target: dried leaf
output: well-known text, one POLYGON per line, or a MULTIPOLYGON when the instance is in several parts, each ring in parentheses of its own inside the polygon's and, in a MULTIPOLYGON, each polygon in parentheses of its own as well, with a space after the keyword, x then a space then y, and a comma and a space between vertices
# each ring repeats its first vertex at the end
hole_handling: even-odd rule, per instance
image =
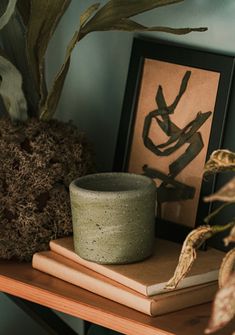
POLYGON ((235 273, 233 273, 227 281, 224 287, 220 289, 217 293, 213 304, 213 308, 212 315, 207 328, 205 331, 206 334, 209 334, 218 330, 225 326, 235 315, 235 273))
POLYGON ((205 174, 211 173, 235 170, 235 153, 232 152, 228 150, 217 150, 212 153, 209 159, 206 163, 204 169, 205 174))
POLYGON ((153 32, 162 32, 180 35, 187 34, 194 31, 201 32, 206 30, 206 28, 174 28, 158 26, 152 27, 148 27, 138 23, 132 20, 126 19, 122 19, 109 28, 105 28, 105 30, 116 30, 134 32, 142 32, 146 31, 153 32))
POLYGON ((86 25, 84 33, 88 33, 92 31, 105 30, 109 30, 122 19, 129 18, 136 15, 153 9, 159 7, 176 3, 182 2, 183 0, 133 0, 132 1, 126 0, 111 0, 101 8, 86 25))
POLYGON ((44 65, 45 61, 44 59, 47 47, 50 40, 55 30, 60 19, 66 10, 69 4, 70 4, 70 0, 66 0, 46 1, 31 0, 30 16, 28 24, 28 32, 27 36, 28 50, 28 55, 34 79, 40 98, 40 105, 44 102, 46 94, 47 94, 46 89, 44 69, 44 65))
POLYGON ((7 7, 5 11, 1 17, 0 18, 0 30, 8 23, 13 13, 14 13, 17 0, 9 0, 8 3, 7 7))
POLYGON ((147 28, 140 31, 150 31, 148 32, 154 31, 168 33, 179 35, 183 35, 188 34, 192 32, 204 32, 208 30, 206 27, 192 28, 178 28, 166 27, 160 26, 162 27, 145 27, 147 28))
POLYGON ((85 35, 93 31, 121 30, 124 31, 157 31, 176 34, 186 34, 193 31, 204 31, 208 28, 181 28, 181 29, 165 27, 147 27, 136 22, 127 19, 138 14, 151 10, 155 8, 172 4, 181 2, 184 0, 141 0, 143 1, 136 0, 132 1, 126 0, 111 0, 96 13, 93 17, 81 30, 85 35))
POLYGON ((206 226, 201 226, 195 229, 191 232, 189 234, 185 240, 183 244, 181 252, 178 263, 173 276, 167 283, 165 287, 167 289, 175 289, 179 283, 187 274, 190 270, 194 261, 196 258, 196 250, 209 238, 213 235, 213 227, 208 225, 204 225, 206 226))
POLYGON ((7 59, 3 55, 3 53, 0 53, 0 75, 1 79, 0 90, 0 94, 4 102, 6 109, 11 117, 12 119, 16 119, 25 120, 27 117, 27 104, 22 88, 22 77, 20 73, 14 65, 7 59))
POLYGON ((206 202, 215 201, 231 202, 235 202, 235 177, 233 178, 221 188, 220 187, 219 191, 211 195, 204 198, 205 203, 206 202))
POLYGON ((208 239, 214 235, 231 227, 235 223, 231 222, 226 225, 222 226, 217 225, 213 226, 208 225, 200 226, 189 233, 184 242, 182 248, 178 263, 173 276, 168 282, 165 287, 167 289, 175 289, 179 283, 187 274, 190 270, 196 257, 196 250, 208 239))
MULTIPOLYGON (((24 24, 20 15, 17 7, 14 13, 9 22, 1 31, 1 40, 2 46, 7 57, 17 68, 20 72, 23 78, 23 90, 27 99, 28 109, 28 115, 32 117, 33 116, 37 116, 35 114, 37 110, 39 100, 32 76, 32 74, 29 70, 29 65, 27 57, 26 48, 26 38, 25 40, 26 32, 26 28, 24 24), (11 41, 11 43, 8 42, 11 41)), ((0 0, 0 12, 4 8, 7 1, 5 0, 0 0)), ((28 1, 23 2, 28 4, 28 1)), ((18 0, 17 4, 18 6, 19 2, 18 0)))
POLYGON ((141 0, 143 1, 135 0, 130 1, 128 0, 111 0, 99 10, 96 13, 91 19, 89 19, 95 11, 98 5, 91 6, 83 15, 81 19, 82 26, 80 28, 75 34, 67 50, 64 62, 56 77, 45 102, 40 109, 40 118, 46 120, 53 117, 63 88, 64 83, 68 70, 70 62, 71 53, 76 44, 89 33, 93 31, 118 30, 133 31, 141 31, 145 30, 154 31, 163 31, 178 34, 188 33, 192 31, 205 31, 206 28, 191 28, 176 29, 164 27, 153 27, 149 28, 127 19, 133 16, 158 7, 172 4, 184 1, 182 0, 141 0))
MULTIPOLYGON (((231 230, 229 236, 228 235, 225 239, 224 237, 224 242, 225 246, 227 246, 231 243, 235 243, 235 225, 234 226, 231 230)), ((233 223, 235 224, 235 222, 233 223)))
POLYGON ((96 3, 92 5, 81 15, 80 20, 80 27, 83 27, 85 24, 95 12, 96 11, 97 11, 100 5, 100 3, 96 3))
POLYGON ((235 261, 235 249, 231 249, 225 256, 223 259, 220 269, 219 274, 219 279, 218 277, 219 283, 219 287, 221 287, 225 286, 226 283, 231 275, 234 271, 235 261))
POLYGON ((53 117, 54 114, 56 110, 57 105, 60 98, 64 83, 69 67, 71 58, 71 54, 78 40, 79 36, 79 31, 76 31, 73 36, 67 48, 65 59, 65 60, 60 70, 55 79, 52 87, 47 97, 44 105, 41 110, 40 114, 40 118, 44 120, 48 120, 53 117))

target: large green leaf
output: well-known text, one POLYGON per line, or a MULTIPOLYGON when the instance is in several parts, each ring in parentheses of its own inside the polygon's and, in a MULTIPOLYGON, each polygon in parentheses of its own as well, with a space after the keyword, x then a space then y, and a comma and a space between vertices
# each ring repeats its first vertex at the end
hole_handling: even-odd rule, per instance
POLYGON ((27 41, 28 43, 28 54, 31 67, 33 74, 34 80, 39 93, 41 105, 44 101, 47 93, 46 89, 44 69, 45 63, 45 55, 48 44, 54 32, 61 17, 64 13, 70 3, 70 0, 58 0, 54 1, 42 0, 31 0, 31 4, 30 15, 28 25, 27 41))
POLYGON ((17 69, 5 56, 2 51, 0 53, 0 75, 1 79, 0 90, 0 95, 1 95, 7 111, 13 120, 16 119, 25 120, 27 117, 27 104, 22 88, 22 77, 20 73, 17 69))
POLYGON ((0 30, 8 23, 13 13, 14 13, 17 0, 9 0, 7 5, 6 9, 0 18, 0 30))

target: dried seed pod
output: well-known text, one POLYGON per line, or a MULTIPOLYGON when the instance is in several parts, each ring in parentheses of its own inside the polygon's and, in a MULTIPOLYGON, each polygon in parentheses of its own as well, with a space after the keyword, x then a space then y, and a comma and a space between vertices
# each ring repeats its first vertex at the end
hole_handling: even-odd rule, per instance
POLYGON ((209 160, 206 162, 205 167, 204 169, 205 173, 210 173, 235 170, 235 153, 232 152, 228 150, 217 150, 212 153, 209 160))
POLYGON ((213 306, 212 315, 207 328, 205 331, 206 334, 209 334, 218 330, 227 324, 235 315, 235 273, 233 273, 227 281, 223 288, 220 289, 217 293, 214 302, 213 306))
POLYGON ((204 198, 205 203, 206 202, 215 201, 232 202, 235 202, 235 177, 234 177, 227 183, 217 192, 209 196, 204 198))
POLYGON ((196 251, 202 244, 202 243, 213 235, 213 227, 208 225, 204 225, 197 228, 190 232, 183 244, 181 252, 178 263, 173 276, 167 283, 165 287, 167 289, 175 289, 179 283, 187 274, 191 268, 193 263, 196 258, 196 251))

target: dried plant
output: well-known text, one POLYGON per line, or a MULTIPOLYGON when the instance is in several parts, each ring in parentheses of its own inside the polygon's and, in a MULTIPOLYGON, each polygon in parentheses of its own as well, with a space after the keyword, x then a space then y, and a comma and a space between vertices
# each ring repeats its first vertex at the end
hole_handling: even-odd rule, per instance
POLYGON ((14 257, 20 260, 29 260, 36 251, 47 249, 49 241, 53 238, 58 238, 72 234, 72 224, 68 186, 71 180, 94 171, 89 146, 85 137, 77 128, 70 123, 63 123, 56 120, 45 122, 34 119, 24 124, 13 124, 3 117, 0 121, 0 237, 0 258, 8 259, 14 257))
POLYGON ((209 174, 217 172, 231 171, 235 170, 235 153, 232 152, 228 150, 216 150, 211 154, 210 159, 206 162, 204 170, 205 174, 209 174))
POLYGON ((166 285, 166 289, 172 289, 176 288, 181 280, 187 275, 191 268, 196 257, 196 251, 205 241, 207 239, 212 236, 213 232, 213 227, 208 225, 204 225, 206 226, 201 226, 197 229, 193 230, 187 237, 184 242, 182 248, 177 267, 176 268, 173 277, 168 281, 166 285))
POLYGON ((206 335, 216 331, 220 329, 228 323, 235 315, 235 273, 233 273, 223 287, 219 290, 217 294, 214 302, 212 316, 209 322, 208 326, 205 331, 206 335))
POLYGON ((89 7, 80 17, 80 24, 70 41, 67 48, 64 61, 55 78, 51 87, 47 89, 45 74, 45 55, 50 40, 61 18, 70 4, 70 0, 17 0, 1 0, 0 9, 3 13, 0 19, 1 38, 4 51, 0 51, 0 73, 2 80, 0 88, 0 92, 7 111, 12 119, 24 120, 28 117, 36 117, 45 120, 49 120, 54 116, 61 94, 70 63, 72 51, 79 41, 91 32, 115 30, 126 31, 157 31, 176 34, 186 34, 193 31, 205 31, 206 28, 178 28, 161 27, 157 26, 153 27, 147 27, 133 20, 132 17, 138 14, 160 7, 172 4, 183 2, 185 0, 110 0, 104 6, 100 8, 100 4, 96 3, 89 7))
POLYGON ((177 34, 186 34, 192 31, 205 31, 207 28, 192 28, 146 27, 133 20, 132 16, 160 7, 183 2, 183 0, 110 0, 102 8, 98 2, 90 6, 80 17, 80 24, 69 42, 62 65, 48 89, 45 76, 45 54, 51 38, 54 33, 61 18, 70 4, 71 0, 0 0, 0 36, 1 40, 0 57, 0 94, 6 113, 9 117, 0 119, 0 254, 0 258, 9 258, 16 257, 21 260, 29 260, 34 252, 46 249, 50 239, 67 235, 72 233, 72 223, 70 209, 68 184, 77 177, 94 171, 90 147, 82 134, 72 125, 52 120, 55 114, 70 64, 72 51, 79 42, 91 32, 115 30, 128 31, 158 31, 177 34))
MULTIPOLYGON (((209 215, 204 221, 208 224, 205 226, 200 226, 192 231, 187 237, 184 242, 182 248, 177 267, 173 276, 167 283, 166 288, 174 289, 190 270, 196 258, 196 250, 200 247, 203 242, 220 232, 229 229, 229 235, 223 239, 225 246, 235 242, 235 219, 224 225, 212 226, 208 225, 209 221, 227 206, 235 203, 235 178, 233 178, 216 193, 204 198, 205 202, 212 201, 221 201, 225 203, 209 215)), ((235 315, 235 274, 234 270, 235 266, 235 248, 233 247, 225 256, 222 262, 219 272, 219 290, 216 295, 213 305, 212 315, 205 333, 208 334, 216 331, 226 325, 235 315)), ((218 150, 213 152, 205 167, 205 173, 234 171, 235 163, 235 153, 228 150, 218 150)))

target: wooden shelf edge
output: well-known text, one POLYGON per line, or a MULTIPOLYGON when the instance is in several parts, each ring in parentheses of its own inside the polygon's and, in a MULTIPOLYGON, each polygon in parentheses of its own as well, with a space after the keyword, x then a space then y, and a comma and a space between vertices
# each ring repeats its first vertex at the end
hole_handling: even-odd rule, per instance
MULTIPOLYGON (((32 268, 31 263, 20 263, 4 261, 0 261, 0 291, 19 297, 82 319, 114 330, 127 335, 202 335, 207 324, 211 311, 211 304, 206 304, 200 305, 157 317, 151 317, 88 291, 36 270, 32 268)), ((231 335, 235 328, 235 319, 229 326, 220 331, 213 335, 231 335)))
POLYGON ((76 300, 69 300, 59 294, 53 293, 44 289, 36 287, 33 287, 29 284, 20 282, 20 281, 0 275, 0 291, 22 298, 59 311, 82 319, 114 330, 129 335, 134 335, 132 334, 141 335, 145 334, 148 335, 175 335, 174 333, 165 331, 161 329, 151 328, 150 327, 129 319, 124 319, 112 313, 99 309, 87 304, 79 302, 76 300))

